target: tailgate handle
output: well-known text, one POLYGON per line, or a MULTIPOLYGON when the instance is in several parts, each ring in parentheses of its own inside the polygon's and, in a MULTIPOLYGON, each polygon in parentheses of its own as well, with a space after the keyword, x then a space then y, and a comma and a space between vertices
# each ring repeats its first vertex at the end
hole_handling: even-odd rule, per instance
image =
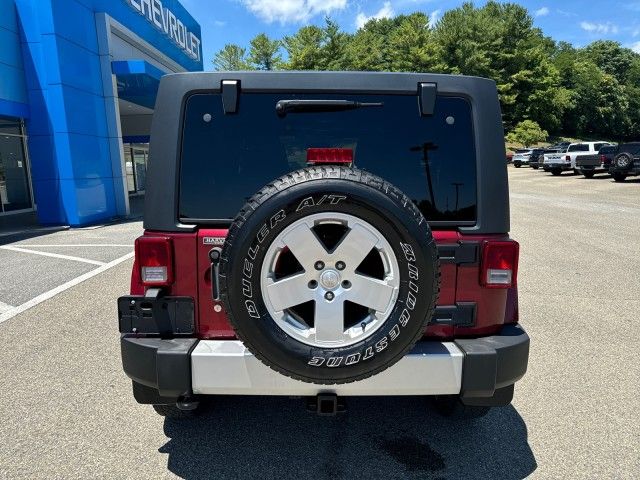
POLYGON ((219 270, 219 266, 221 255, 221 248, 215 247, 209 251, 209 257, 211 262, 212 274, 212 296, 214 301, 220 301, 220 293, 219 270))

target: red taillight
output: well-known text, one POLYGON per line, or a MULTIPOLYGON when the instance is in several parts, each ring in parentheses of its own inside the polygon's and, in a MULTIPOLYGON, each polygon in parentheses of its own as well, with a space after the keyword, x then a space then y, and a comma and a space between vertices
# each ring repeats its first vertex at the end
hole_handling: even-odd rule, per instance
POLYGON ((567 161, 571 161, 571 159, 570 155, 566 155, 565 160, 567 161))
POLYGON ((307 163, 312 164, 351 164, 353 161, 353 150, 346 148, 307 148, 307 163))
POLYGON ((136 262, 138 266, 141 280, 143 285, 148 286, 167 286, 173 283, 173 250, 171 238, 163 237, 143 236, 136 239, 135 246, 136 262))
POLYGON ((517 274, 519 250, 519 244, 514 241, 485 241, 483 245, 482 260, 480 272, 480 284, 489 288, 508 288, 515 287, 517 283, 517 274))

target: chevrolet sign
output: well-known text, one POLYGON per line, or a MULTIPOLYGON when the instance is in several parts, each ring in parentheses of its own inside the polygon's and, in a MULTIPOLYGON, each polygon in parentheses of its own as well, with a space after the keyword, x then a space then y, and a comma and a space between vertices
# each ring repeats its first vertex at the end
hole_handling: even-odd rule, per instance
POLYGON ((184 24, 175 15, 169 8, 164 7, 161 0, 126 0, 129 5, 136 11, 147 19, 155 27, 162 32, 179 47, 191 58, 197 61, 200 61, 200 46, 201 40, 192 32, 188 31, 184 24))

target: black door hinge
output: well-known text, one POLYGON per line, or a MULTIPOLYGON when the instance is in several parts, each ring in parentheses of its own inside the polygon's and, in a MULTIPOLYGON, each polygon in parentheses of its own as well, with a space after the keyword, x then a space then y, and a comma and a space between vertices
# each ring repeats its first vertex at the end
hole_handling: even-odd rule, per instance
POLYGON ((442 244, 437 246, 439 258, 441 263, 453 263, 457 265, 465 264, 470 265, 477 264, 479 260, 478 256, 479 246, 479 242, 460 242, 453 244, 442 244))

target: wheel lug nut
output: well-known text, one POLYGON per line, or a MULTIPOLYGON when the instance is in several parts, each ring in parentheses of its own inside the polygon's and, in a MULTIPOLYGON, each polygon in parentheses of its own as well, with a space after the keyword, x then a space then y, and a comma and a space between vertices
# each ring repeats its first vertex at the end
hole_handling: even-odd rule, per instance
POLYGON ((346 280, 345 280, 343 281, 342 282, 342 287, 346 289, 352 288, 351 287, 352 285, 350 281, 346 280))
POLYGON ((337 261, 335 265, 337 270, 344 270, 346 266, 346 264, 342 261, 337 261))
POLYGON ((311 280, 310 282, 309 280, 308 287, 311 289, 315 289, 317 287, 318 283, 316 280, 311 280))
POLYGON ((332 301, 335 297, 334 293, 332 292, 326 292, 325 295, 325 299, 329 301, 332 301))
POLYGON ((314 267, 316 270, 320 270, 324 269, 325 265, 324 262, 320 261, 316 261, 318 262, 315 262, 314 267))

